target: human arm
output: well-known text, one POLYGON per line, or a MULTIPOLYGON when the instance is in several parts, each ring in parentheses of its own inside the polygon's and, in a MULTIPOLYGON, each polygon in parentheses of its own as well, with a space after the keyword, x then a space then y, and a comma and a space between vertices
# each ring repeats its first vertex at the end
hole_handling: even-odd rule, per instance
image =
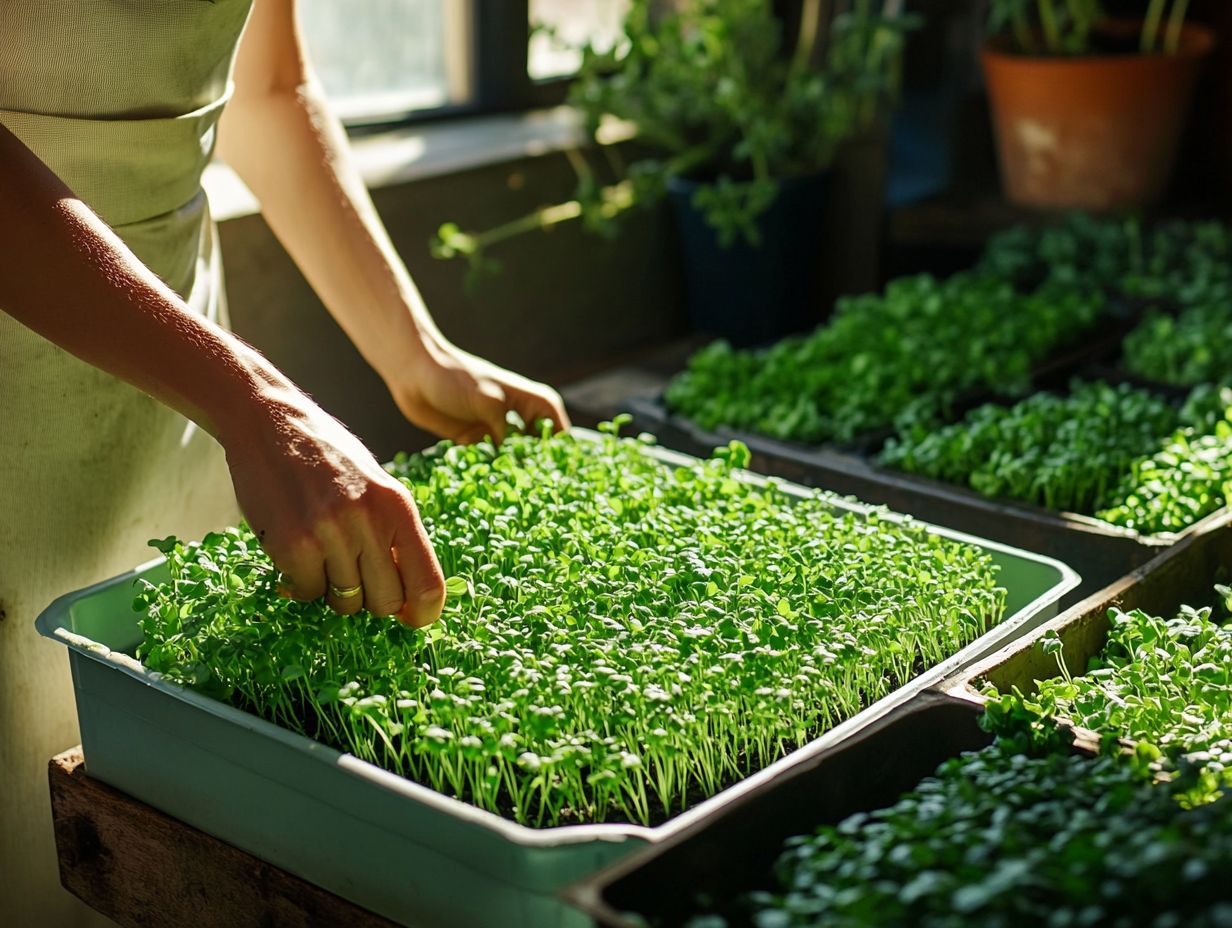
POLYGON ((256 0, 237 56, 234 93, 220 124, 218 152, 255 193, 267 221, 332 315, 387 386, 409 421, 450 439, 466 441, 503 436, 506 410, 513 409, 527 422, 549 417, 561 428, 569 423, 557 392, 460 350, 441 334, 384 229, 354 163, 344 131, 328 107, 305 54, 296 24, 294 0, 256 0))
POLYGON ((439 566, 407 490, 386 474, 361 444, 250 346, 189 310, 182 300, 137 259, 118 237, 15 136, 0 124, 0 308, 20 322, 85 361, 128 382, 197 422, 224 446, 240 506, 299 599, 314 599, 326 593, 327 582, 344 588, 362 580, 365 597, 330 601, 341 612, 353 612, 362 604, 420 626, 436 619, 443 603, 444 587, 439 566))

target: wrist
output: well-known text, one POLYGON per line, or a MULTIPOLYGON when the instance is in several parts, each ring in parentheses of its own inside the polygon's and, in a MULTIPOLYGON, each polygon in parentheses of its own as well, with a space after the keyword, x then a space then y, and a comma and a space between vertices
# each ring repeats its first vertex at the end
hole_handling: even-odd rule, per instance
POLYGON ((231 456, 253 445, 256 437, 282 431, 288 421, 305 416, 313 402, 271 363, 255 350, 236 339, 232 362, 225 382, 210 390, 206 416, 208 423, 202 423, 231 456))
POLYGON ((407 380, 424 376, 432 369, 443 365, 457 352, 451 343, 441 334, 425 311, 421 313, 408 309, 403 311, 399 322, 390 337, 383 344, 381 354, 371 359, 372 367, 391 390, 405 387, 407 380))

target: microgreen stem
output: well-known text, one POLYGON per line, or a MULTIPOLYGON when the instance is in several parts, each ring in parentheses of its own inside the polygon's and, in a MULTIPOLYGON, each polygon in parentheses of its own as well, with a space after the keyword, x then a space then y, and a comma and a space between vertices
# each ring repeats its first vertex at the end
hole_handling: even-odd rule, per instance
POLYGON ((1164 49, 1167 54, 1174 55, 1179 51, 1185 21, 1190 0, 1174 0, 1167 26, 1164 49))
POLYGON ((1168 4, 1168 0, 1150 0, 1144 20, 1141 34, 1140 51, 1144 54, 1149 54, 1155 52, 1159 33, 1164 14, 1168 4))

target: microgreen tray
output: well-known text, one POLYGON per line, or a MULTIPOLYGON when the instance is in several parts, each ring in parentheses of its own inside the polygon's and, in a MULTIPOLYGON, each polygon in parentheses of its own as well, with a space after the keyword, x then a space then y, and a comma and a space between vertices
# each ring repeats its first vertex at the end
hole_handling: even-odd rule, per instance
MULTIPOLYGON (((1215 584, 1227 584, 1232 576, 1232 519, 1225 517, 1220 524, 1193 534, 1117 582, 1091 596, 943 684, 944 692, 982 707, 988 700, 982 693, 989 683, 1001 694, 1017 689, 1029 695, 1037 690, 1037 681, 1056 678, 1061 674, 1058 656, 1071 675, 1078 676, 1085 672, 1091 659, 1105 650, 1111 628, 1110 611, 1115 608, 1127 612, 1138 610, 1153 616, 1174 617, 1182 605, 1202 605, 1213 597, 1215 584), (1060 638, 1060 655, 1042 646, 1045 639, 1060 638)), ((1104 733, 1072 726, 1079 739, 1097 743, 1104 733)))
POLYGON ((1202 532, 1228 518, 1228 509, 1218 510, 1182 532, 1147 534, 1109 524, 1091 516, 1049 510, 1023 502, 992 498, 961 486, 878 465, 866 455, 852 451, 779 440, 751 433, 724 430, 708 431, 669 411, 661 397, 631 397, 625 405, 633 416, 632 429, 653 432, 663 444, 690 454, 702 454, 735 438, 749 446, 752 470, 854 497, 930 522, 1001 542, 1023 550, 1049 554, 1071 566, 1082 575, 1082 584, 1062 603, 1065 608, 1112 583, 1186 537, 1202 532))
MULTIPOLYGON (((39 632, 69 647, 87 768, 91 775, 201 829, 390 918, 417 926, 573 926, 587 923, 554 896, 561 887, 648 844, 659 843, 715 813, 760 784, 772 782, 865 728, 917 693, 957 673, 1056 614, 1061 597, 1080 582, 1077 574, 1057 561, 938 527, 936 533, 983 548, 1000 567, 999 582, 1008 590, 1005 621, 960 652, 784 759, 657 827, 608 824, 532 829, 485 812, 273 725, 199 693, 169 684, 132 658, 141 639, 139 617, 133 610, 133 583, 138 578, 156 579, 166 568, 161 560, 57 600, 37 620, 39 632)), ((673 467, 688 464, 690 458, 649 446, 644 452, 673 467)), ((864 514, 868 507, 834 498, 832 506, 864 514)), ((784 484, 783 491, 801 498, 814 492, 784 484)), ((746 473, 741 478, 761 483, 766 479, 746 473)))
POLYGON ((627 859, 567 890, 565 895, 605 928, 802 928, 806 926, 1127 925, 1218 925, 1227 907, 1226 875, 1232 867, 1232 838, 1227 829, 1232 797, 1199 789, 1192 775, 1156 779, 1144 751, 1103 754, 1073 740, 1070 732, 1028 717, 981 717, 977 707, 926 693, 783 781, 739 800, 670 842, 627 859))
POLYGON ((853 814, 888 806, 949 758, 987 746, 994 738, 978 726, 979 711, 972 705, 934 693, 924 693, 904 703, 854 736, 796 765, 774 784, 738 797, 707 819, 682 830, 661 845, 641 851, 566 889, 564 896, 603 928, 671 928, 685 924, 694 913, 699 896, 721 903, 747 891, 768 886, 773 865, 788 837, 809 832, 821 824, 834 824, 853 814))

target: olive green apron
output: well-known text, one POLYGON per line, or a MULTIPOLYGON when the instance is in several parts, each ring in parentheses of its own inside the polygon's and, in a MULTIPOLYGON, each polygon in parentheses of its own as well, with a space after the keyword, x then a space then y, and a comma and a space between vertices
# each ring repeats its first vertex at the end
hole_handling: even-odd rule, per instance
MULTIPOLYGON (((222 451, 207 435, 151 398, 77 359, 22 326, 0 308, 0 925, 64 928, 108 923, 59 888, 45 767, 49 757, 77 743, 76 718, 65 649, 38 637, 32 625, 38 612, 58 596, 149 560, 148 539, 174 533, 192 538, 237 518, 222 451)), ((213 150, 215 125, 230 91, 231 67, 251 0, 5 0, 0 3, 0 119, 121 237, 142 261, 188 301, 192 311, 225 324, 220 255, 200 178, 213 150)))

